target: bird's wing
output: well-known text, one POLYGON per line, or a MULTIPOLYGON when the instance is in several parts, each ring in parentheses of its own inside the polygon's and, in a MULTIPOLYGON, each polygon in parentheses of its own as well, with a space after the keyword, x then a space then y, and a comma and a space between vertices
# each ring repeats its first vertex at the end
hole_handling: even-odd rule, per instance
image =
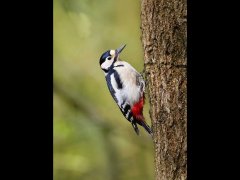
POLYGON ((139 88, 140 94, 141 92, 141 97, 143 97, 145 92, 145 82, 143 76, 137 72, 135 73, 137 73, 136 76, 136 84, 139 88))
POLYGON ((107 85, 110 92, 113 98, 118 105, 122 103, 120 100, 124 99, 123 98, 121 94, 120 90, 122 87, 123 86, 120 78, 118 74, 115 70, 112 70, 106 77, 107 85))
POLYGON ((133 114, 132 113, 130 104, 124 101, 120 106, 119 104, 119 107, 122 113, 127 120, 131 122, 135 119, 133 119, 133 114))

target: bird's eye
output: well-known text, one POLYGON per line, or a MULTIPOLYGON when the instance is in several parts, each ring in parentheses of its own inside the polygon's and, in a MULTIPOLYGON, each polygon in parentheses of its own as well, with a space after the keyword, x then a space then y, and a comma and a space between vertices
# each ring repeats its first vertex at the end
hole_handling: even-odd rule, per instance
POLYGON ((111 60, 111 59, 110 55, 107 59, 107 60, 111 60))

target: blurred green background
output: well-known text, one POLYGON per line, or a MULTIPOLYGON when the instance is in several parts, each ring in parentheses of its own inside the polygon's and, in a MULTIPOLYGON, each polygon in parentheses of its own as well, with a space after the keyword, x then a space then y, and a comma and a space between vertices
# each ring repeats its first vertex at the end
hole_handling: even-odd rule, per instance
MULTIPOLYGON (((140 0, 123 0, 119 1, 115 0, 54 0, 54 22, 53 26, 54 34, 54 144, 54 180, 149 180, 154 179, 153 156, 153 144, 149 135, 140 127, 140 136, 136 135, 131 125, 123 116, 111 96, 108 90, 103 73, 99 65, 99 59, 103 52, 109 49, 114 49, 125 43, 128 45, 121 54, 121 59, 127 61, 131 64, 140 72, 143 70, 143 60, 142 47, 140 37, 140 0)), ((144 113, 149 126, 150 124, 148 98, 146 102, 144 113)))

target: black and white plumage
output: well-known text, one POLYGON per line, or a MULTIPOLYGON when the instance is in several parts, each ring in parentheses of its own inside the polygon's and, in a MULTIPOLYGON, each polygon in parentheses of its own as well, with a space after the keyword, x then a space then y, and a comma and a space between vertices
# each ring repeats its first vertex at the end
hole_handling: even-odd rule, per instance
POLYGON ((152 134, 152 130, 146 123, 144 119, 143 112, 144 97, 145 87, 145 83, 143 78, 140 73, 139 73, 128 63, 119 59, 119 55, 126 45, 125 45, 115 50, 109 50, 102 54, 100 58, 100 64, 101 68, 104 72, 108 88, 113 98, 124 116, 132 125, 136 133, 139 134, 139 130, 137 124, 144 127, 145 130, 150 134, 152 134))

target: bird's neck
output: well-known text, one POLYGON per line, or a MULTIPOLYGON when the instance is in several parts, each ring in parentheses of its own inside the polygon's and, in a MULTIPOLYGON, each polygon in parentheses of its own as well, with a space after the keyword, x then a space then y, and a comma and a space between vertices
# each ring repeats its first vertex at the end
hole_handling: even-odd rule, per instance
POLYGON ((111 71, 113 71, 113 67, 114 68, 116 63, 118 62, 116 61, 114 61, 108 69, 103 69, 103 70, 105 74, 106 77, 111 71))

